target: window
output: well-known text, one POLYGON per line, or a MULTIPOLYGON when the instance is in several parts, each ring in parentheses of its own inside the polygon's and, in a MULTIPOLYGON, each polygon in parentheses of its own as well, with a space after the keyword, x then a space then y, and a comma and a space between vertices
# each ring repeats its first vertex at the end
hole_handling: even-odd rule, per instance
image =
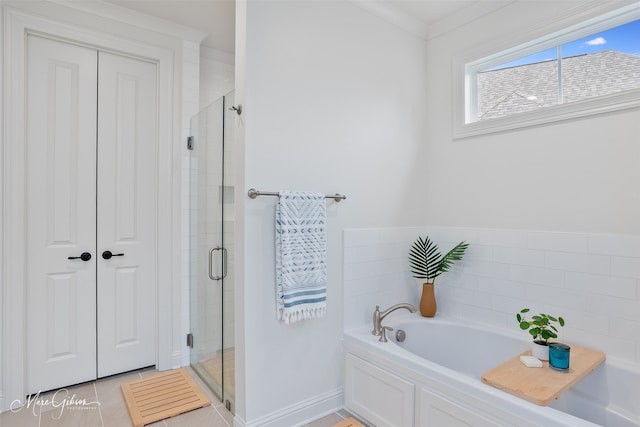
POLYGON ((456 66, 463 69, 465 86, 464 91, 464 114, 458 114, 456 120, 464 123, 457 123, 457 137, 502 130, 619 109, 640 106, 640 6, 636 5, 619 10, 566 29, 472 61, 465 61, 456 66))

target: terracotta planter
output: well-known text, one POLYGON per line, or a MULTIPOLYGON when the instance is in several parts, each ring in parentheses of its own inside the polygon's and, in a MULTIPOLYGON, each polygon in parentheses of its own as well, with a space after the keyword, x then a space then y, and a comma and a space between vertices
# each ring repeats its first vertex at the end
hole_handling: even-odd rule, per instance
POLYGON ((420 312, 423 317, 432 317, 436 314, 437 306, 434 293, 434 283, 423 283, 423 288, 421 297, 420 302, 420 312))

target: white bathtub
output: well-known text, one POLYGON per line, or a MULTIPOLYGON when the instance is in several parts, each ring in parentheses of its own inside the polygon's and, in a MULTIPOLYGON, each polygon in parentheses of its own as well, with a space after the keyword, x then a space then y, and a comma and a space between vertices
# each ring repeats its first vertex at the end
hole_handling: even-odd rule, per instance
POLYGON ((627 366, 609 359, 547 407, 539 406, 496 389, 481 382, 481 374, 529 348, 529 342, 518 334, 510 336, 453 322, 441 317, 426 319, 416 315, 399 315, 393 314, 382 323, 395 329, 388 333, 389 342, 383 344, 366 328, 347 331, 344 335, 345 361, 345 408, 378 427, 445 426, 569 426, 573 427, 601 425, 615 427, 640 426, 640 371, 636 365, 627 366), (406 340, 402 343, 395 342, 395 334, 399 328, 406 332, 406 340))

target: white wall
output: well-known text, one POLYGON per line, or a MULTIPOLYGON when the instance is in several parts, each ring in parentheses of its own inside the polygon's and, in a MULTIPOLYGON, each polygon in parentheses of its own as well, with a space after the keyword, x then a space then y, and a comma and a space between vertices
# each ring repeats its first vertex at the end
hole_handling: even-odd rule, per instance
POLYGON ((243 209, 244 261, 237 296, 244 294, 243 317, 237 323, 245 335, 237 334, 238 379, 245 379, 244 389, 239 391, 237 416, 248 425, 293 425, 319 413, 305 413, 301 408, 313 406, 316 411, 333 410, 341 404, 342 368, 341 340, 342 324, 342 230, 346 227, 377 225, 393 226, 421 221, 424 213, 411 208, 416 204, 412 188, 421 165, 415 161, 424 152, 424 119, 426 115, 426 42, 410 35, 349 3, 341 1, 287 1, 269 2, 249 1, 246 5, 246 21, 236 26, 246 39, 237 44, 237 101, 245 105, 239 138, 245 142, 238 154, 244 174, 241 178, 236 209, 243 209), (328 200, 328 312, 326 317, 288 326, 276 321, 274 258, 274 197, 247 198, 246 192, 251 186, 263 191, 306 190, 346 194, 348 200, 338 203, 328 200))
POLYGON ((640 192, 636 191, 640 178, 640 110, 634 110, 456 141, 452 141, 452 60, 454 56, 483 48, 487 45, 516 39, 531 30, 546 25, 567 14, 577 15, 578 11, 570 9, 583 2, 566 2, 532 2, 515 2, 500 10, 431 40, 429 44, 429 67, 427 78, 429 91, 426 140, 428 148, 424 160, 426 164, 424 177, 414 191, 423 196, 424 210, 423 224, 585 232, 630 233, 640 233, 640 192))
POLYGON ((235 86, 234 73, 235 54, 233 54, 210 48, 201 46, 200 51, 200 89, 199 93, 200 97, 199 110, 202 110, 221 97, 233 90, 235 86))

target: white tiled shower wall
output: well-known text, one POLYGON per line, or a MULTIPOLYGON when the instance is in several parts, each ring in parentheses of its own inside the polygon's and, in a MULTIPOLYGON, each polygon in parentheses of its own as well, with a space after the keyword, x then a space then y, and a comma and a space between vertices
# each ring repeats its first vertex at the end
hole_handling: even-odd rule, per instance
POLYGON ((564 317, 567 325, 560 330, 560 340, 602 350, 609 356, 640 364, 640 236, 494 229, 423 227, 416 228, 350 229, 344 231, 344 330, 371 324, 372 311, 377 304, 383 309, 400 302, 409 302, 418 307, 421 289, 420 282, 410 276, 407 258, 409 248, 418 235, 429 235, 444 253, 460 241, 466 240, 470 246, 463 260, 452 270, 439 277, 435 283, 438 314, 495 329, 518 331, 515 315, 521 308, 528 307, 535 311, 564 317))

